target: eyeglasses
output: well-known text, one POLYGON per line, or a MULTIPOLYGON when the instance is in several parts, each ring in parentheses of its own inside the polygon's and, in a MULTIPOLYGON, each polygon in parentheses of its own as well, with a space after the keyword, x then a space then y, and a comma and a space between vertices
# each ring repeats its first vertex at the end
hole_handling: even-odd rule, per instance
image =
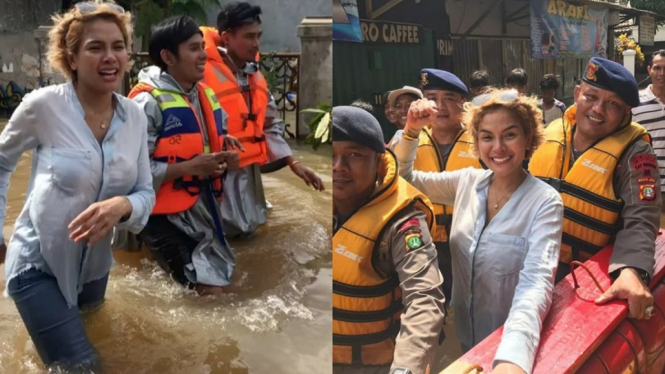
POLYGON ((120 13, 124 13, 126 11, 121 6, 113 3, 97 3, 88 1, 86 2, 77 3, 73 6, 82 14, 86 14, 91 13, 97 10, 102 4, 107 6, 116 12, 120 13))
MULTIPOLYGON (((499 97, 500 100, 506 102, 511 102, 517 100, 519 97, 519 92, 516 90, 511 89, 511 90, 502 91, 499 97)), ((486 103, 496 95, 490 94, 483 94, 473 98, 472 102, 474 106, 481 106, 486 103)))

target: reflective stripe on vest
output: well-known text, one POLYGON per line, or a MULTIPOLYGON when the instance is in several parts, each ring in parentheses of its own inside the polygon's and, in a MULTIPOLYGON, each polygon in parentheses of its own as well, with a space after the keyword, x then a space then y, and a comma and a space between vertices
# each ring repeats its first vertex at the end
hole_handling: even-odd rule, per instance
MULTIPOLYGON (((427 127, 421 132, 416 157, 413 168, 419 171, 432 172, 451 171, 463 169, 469 167, 478 168, 482 168, 478 157, 474 156, 471 134, 466 131, 460 131, 454 141, 447 160, 444 160, 437 143, 434 139, 431 128, 427 127)), ((436 226, 432 234, 433 242, 447 242, 453 215, 453 207, 440 204, 433 203, 435 215, 435 220, 436 226)))
POLYGON ((537 149, 530 161, 529 171, 535 176, 540 178, 560 192, 564 205, 564 219, 560 262, 567 264, 574 260, 586 260, 610 243, 617 231, 621 229, 619 220, 624 204, 614 189, 614 176, 618 161, 626 149, 640 139, 651 142, 647 132, 642 126, 634 122, 597 142, 584 152, 570 167, 572 151, 572 134, 575 123, 576 106, 573 106, 566 111, 563 118, 554 121, 544 130, 546 142, 537 149))
POLYGON ((383 231, 397 214, 408 206, 414 206, 426 213, 431 228, 433 224, 433 212, 429 200, 417 190, 398 176, 396 162, 393 154, 388 151, 384 156, 380 173, 384 177, 383 182, 377 191, 333 236, 333 362, 337 364, 384 365, 392 362, 395 344, 394 340, 400 328, 399 320, 403 308, 398 278, 395 273, 387 279, 381 277, 374 269, 372 262, 372 255, 377 245, 377 241, 383 231))
MULTIPOLYGON (((139 83, 131 91, 128 97, 132 98, 143 92, 149 92, 156 100, 162 115, 162 122, 159 136, 152 156, 153 160, 170 164, 187 161, 204 152, 220 152, 224 141, 223 136, 222 110, 213 91, 199 82, 198 97, 204 117, 209 141, 209 145, 205 145, 200 121, 193 108, 185 96, 174 92, 161 90, 144 83, 139 83)), ((178 213, 188 210, 195 204, 201 190, 201 184, 206 182, 196 176, 187 175, 172 181, 163 182, 156 194, 156 202, 152 212, 153 215, 178 213)), ((220 176, 212 180, 212 189, 215 196, 220 200, 222 195, 222 181, 220 176)))
POLYGON ((239 86, 235 76, 223 61, 217 49, 219 42, 219 36, 216 28, 206 27, 201 27, 206 45, 206 51, 208 55, 204 73, 204 82, 213 89, 228 116, 227 123, 228 133, 238 139, 246 150, 240 153, 240 168, 254 163, 265 164, 267 157, 264 130, 265 115, 270 96, 265 79, 260 72, 248 75, 248 86, 239 86), (248 97, 251 104, 251 109, 248 105, 248 97))

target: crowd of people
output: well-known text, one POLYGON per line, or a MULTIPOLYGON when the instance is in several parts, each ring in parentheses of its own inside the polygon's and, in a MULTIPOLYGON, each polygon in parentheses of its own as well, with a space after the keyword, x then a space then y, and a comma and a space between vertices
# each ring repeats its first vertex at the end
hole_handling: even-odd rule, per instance
POLYGON ((137 84, 126 97, 116 93, 130 65, 129 59, 133 37, 131 14, 111 1, 78 2, 69 11, 53 16, 47 56, 51 66, 66 78, 66 83, 39 89, 27 95, 14 113, 0 136, 0 228, 4 223, 10 176, 23 152, 33 151, 32 169, 25 203, 6 248, 1 236, 0 264, 6 261, 6 291, 13 300, 40 357, 48 369, 60 368, 68 372, 104 372, 104 363, 86 336, 81 312, 98 308, 103 303, 113 259, 111 247, 122 247, 130 243, 145 243, 157 263, 176 281, 202 295, 219 294, 230 284, 236 262, 227 238, 252 235, 266 220, 267 203, 262 189, 261 172, 288 168, 315 190, 325 190, 321 178, 295 158, 283 137, 285 123, 277 117, 276 103, 258 66, 261 31, 261 8, 245 2, 226 3, 217 17, 216 27, 200 26, 188 16, 169 17, 153 27, 148 48, 153 65, 140 71, 137 84))
POLYGON ((493 373, 530 373, 533 368, 543 322, 552 305, 553 287, 569 273, 571 261, 585 261, 609 244, 614 244, 608 272, 613 282, 610 288, 595 300, 599 306, 612 300, 627 300, 630 319, 650 319, 654 301, 648 287, 654 268, 655 240, 659 227, 662 202, 661 179, 665 158, 662 134, 665 129, 665 51, 658 51, 648 68, 653 84, 641 92, 632 74, 619 63, 593 56, 574 90, 574 103, 568 108, 555 97, 560 85, 555 74, 543 75, 539 97, 529 95, 527 71, 518 67, 508 74, 504 87, 491 87, 488 72, 478 70, 470 78, 470 89, 451 72, 428 68, 422 69, 419 82, 384 94, 384 116, 397 133, 385 140, 373 107, 361 101, 333 108, 333 180, 334 214, 333 263, 333 359, 336 373, 429 373, 435 353, 444 336, 440 332, 448 311, 452 309, 456 334, 465 353, 501 326, 505 326, 493 363, 493 373))

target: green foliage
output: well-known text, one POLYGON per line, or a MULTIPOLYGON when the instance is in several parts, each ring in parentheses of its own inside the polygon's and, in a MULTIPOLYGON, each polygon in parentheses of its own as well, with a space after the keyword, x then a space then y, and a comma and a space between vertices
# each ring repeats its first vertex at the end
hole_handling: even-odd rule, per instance
MULTIPOLYGON (((662 15, 665 14, 665 0, 631 0, 630 3, 631 7, 638 9, 650 11, 657 13, 662 15)), ((656 29, 665 25, 665 21, 656 22, 656 29)))
POLYGON ((301 113, 310 113, 314 115, 307 123, 310 130, 309 134, 305 140, 305 143, 312 145, 315 150, 322 144, 328 143, 332 143, 332 106, 329 104, 321 103, 315 108, 306 109, 301 111, 301 113))
POLYGON ((276 54, 275 50, 268 53, 261 55, 259 64, 261 71, 265 78, 269 91, 274 93, 278 91, 278 87, 279 81, 277 77, 278 72, 277 69, 277 64, 273 62, 273 59, 276 54))
POLYGON ((665 0, 631 0, 631 6, 638 9, 651 11, 657 13, 665 13, 665 0))

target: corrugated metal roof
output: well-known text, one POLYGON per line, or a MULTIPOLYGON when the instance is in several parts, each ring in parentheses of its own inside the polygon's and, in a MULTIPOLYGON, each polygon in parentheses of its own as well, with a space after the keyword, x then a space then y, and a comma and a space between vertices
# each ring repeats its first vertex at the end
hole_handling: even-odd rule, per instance
POLYGON ((597 5, 607 7, 611 9, 619 10, 623 13, 628 14, 633 14, 637 15, 641 14, 654 16, 656 18, 661 19, 665 19, 665 15, 662 15, 654 12, 642 10, 630 7, 629 5, 623 4, 619 1, 614 2, 606 0, 578 0, 578 2, 593 5, 597 5))

